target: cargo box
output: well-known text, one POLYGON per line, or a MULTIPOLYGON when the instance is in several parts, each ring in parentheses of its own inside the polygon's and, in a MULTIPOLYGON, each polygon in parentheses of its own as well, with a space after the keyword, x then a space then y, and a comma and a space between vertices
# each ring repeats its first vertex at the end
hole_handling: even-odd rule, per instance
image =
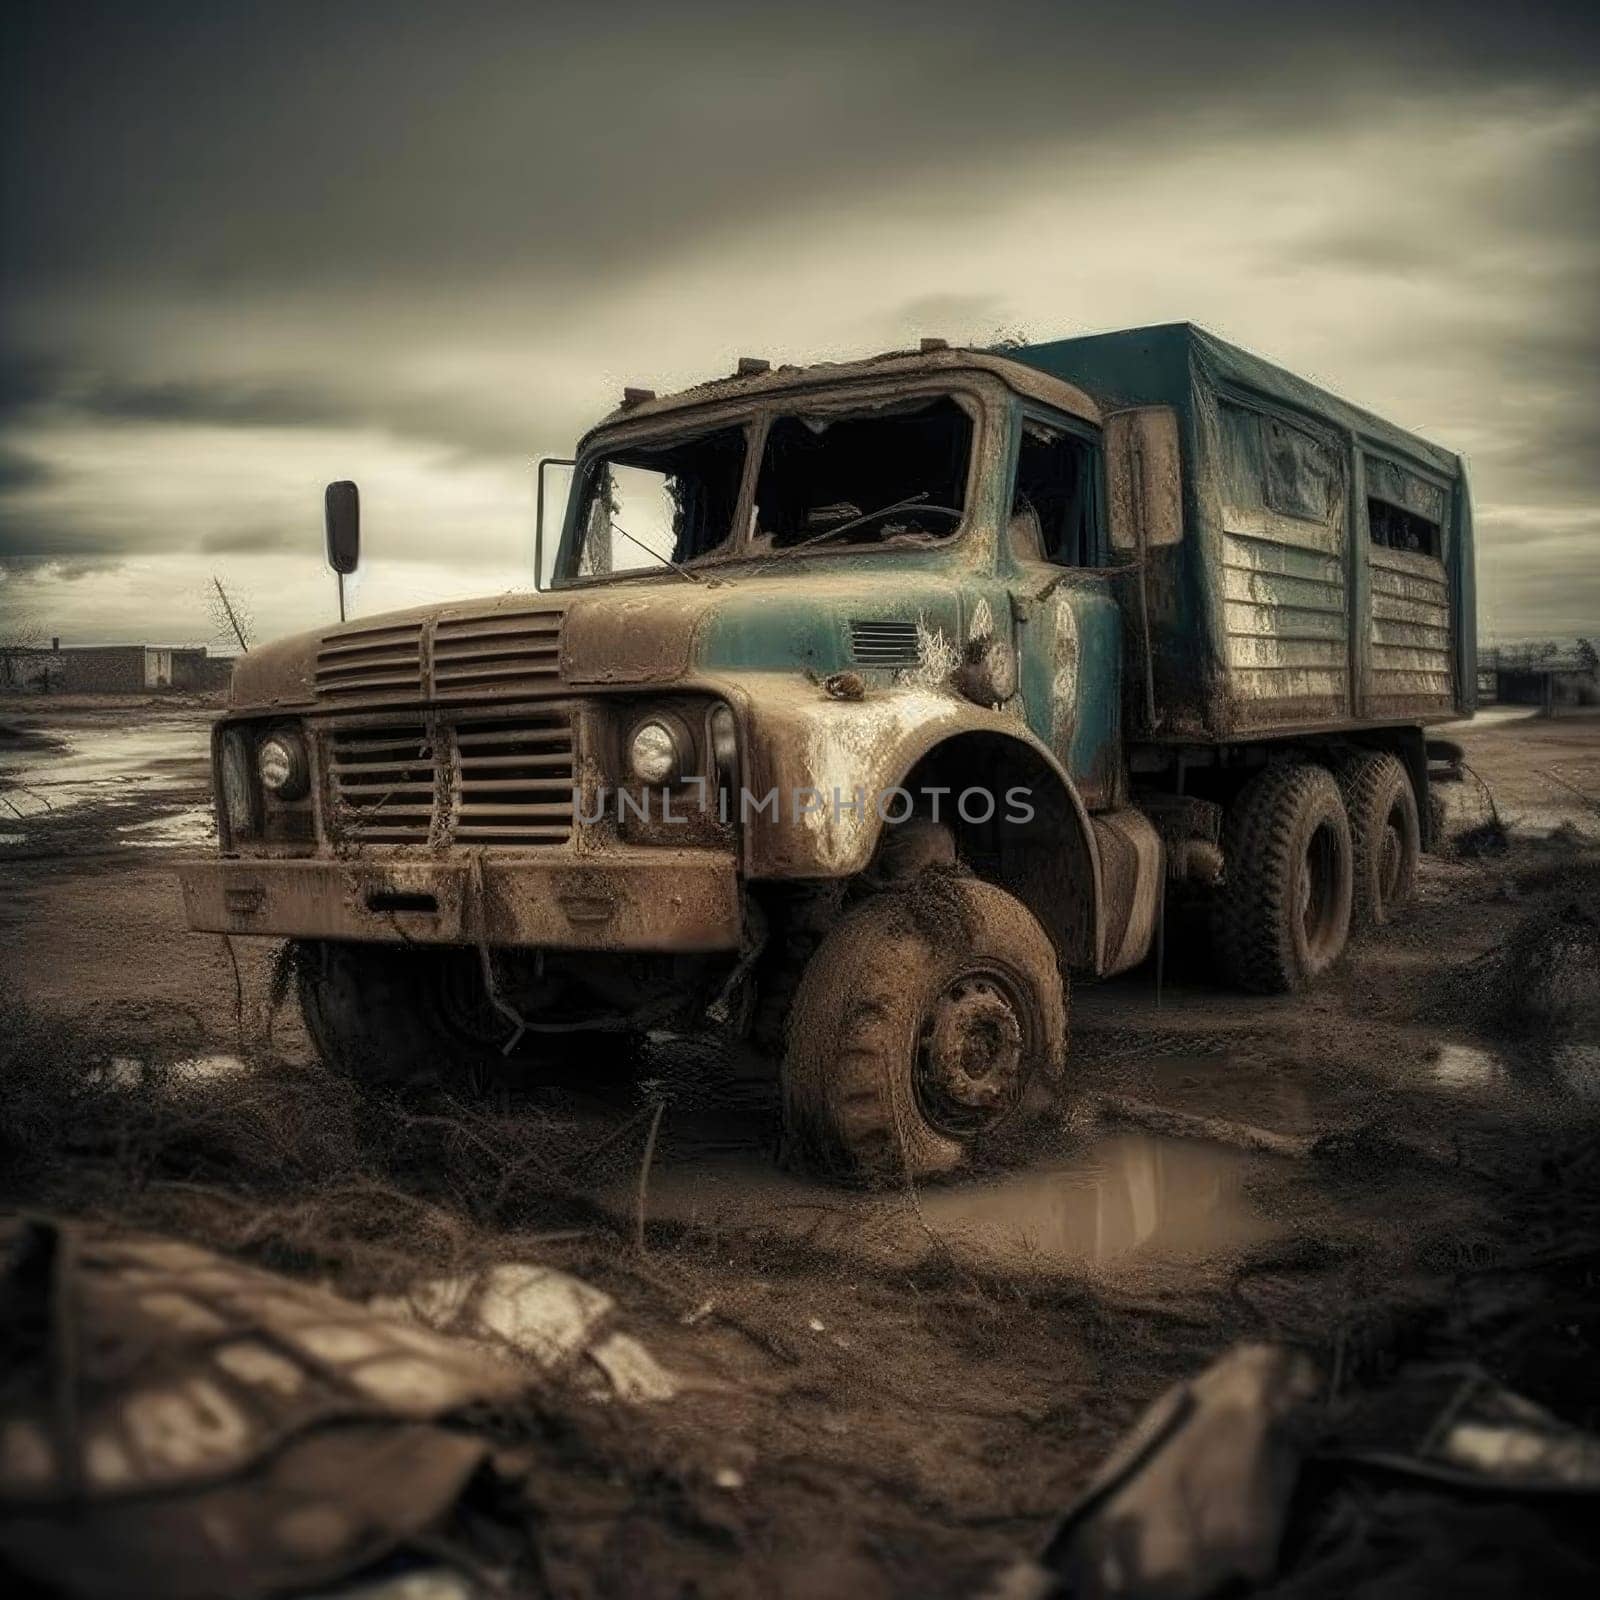
MULTIPOLYGON (((1023 347, 1010 355, 1092 392, 1108 413, 1124 407, 1168 406, 1176 413, 1183 475, 1184 533, 1179 543, 1143 552, 1147 636, 1130 627, 1131 651, 1149 650, 1154 726, 1141 696, 1131 696, 1129 726, 1149 738, 1230 741, 1267 734, 1444 720, 1472 713, 1476 689, 1472 532, 1468 486, 1460 458, 1190 324, 1175 324, 1023 347)), ((1144 683, 1143 661, 1130 663, 1129 684, 1144 683)))

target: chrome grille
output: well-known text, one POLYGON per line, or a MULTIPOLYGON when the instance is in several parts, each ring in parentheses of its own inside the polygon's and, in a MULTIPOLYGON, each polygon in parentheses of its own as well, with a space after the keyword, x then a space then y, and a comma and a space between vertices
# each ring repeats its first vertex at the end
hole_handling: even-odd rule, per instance
POLYGON ((865 620, 855 619, 850 621, 851 656, 856 665, 891 666, 915 665, 919 662, 918 629, 915 620, 899 619, 865 620))
POLYGON ((470 696, 543 694, 559 681, 561 611, 531 608, 501 611, 489 616, 440 619, 435 626, 432 657, 434 695, 441 700, 470 696))
POLYGON ((562 843, 570 837, 572 826, 574 771, 571 726, 564 712, 462 722, 454 730, 460 761, 461 781, 454 835, 456 842, 467 844, 562 843))
POLYGON ((322 700, 383 698, 387 696, 416 699, 422 694, 421 645, 422 627, 420 622, 343 629, 325 637, 317 653, 314 678, 316 696, 322 700))
POLYGON ((432 834, 438 796, 438 765, 428 730, 421 722, 387 727, 337 730, 328 739, 330 793, 333 809, 329 832, 348 843, 427 844, 432 834))

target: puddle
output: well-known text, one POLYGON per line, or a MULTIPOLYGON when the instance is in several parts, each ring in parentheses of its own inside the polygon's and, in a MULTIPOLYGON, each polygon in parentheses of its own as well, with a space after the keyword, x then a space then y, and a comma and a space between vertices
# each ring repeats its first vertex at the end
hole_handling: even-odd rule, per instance
POLYGON ((209 724, 197 719, 154 719, 134 725, 74 723, 27 730, 52 740, 49 748, 0 747, 0 785, 10 802, 26 815, 41 815, 125 796, 130 784, 142 792, 192 788, 198 778, 203 781, 208 758, 209 724))
POLYGON ((123 844, 146 846, 205 843, 211 838, 209 808, 199 803, 208 788, 209 719, 163 717, 135 722, 75 722, 28 727, 25 738, 0 747, 0 796, 10 828, 0 841, 13 848, 32 842, 29 833, 16 831, 14 823, 50 825, 94 807, 157 805, 169 800, 180 807, 170 816, 154 816, 116 830, 123 844))
POLYGON ((1509 1072, 1503 1059, 1493 1052, 1477 1046, 1457 1043, 1445 1043, 1438 1047, 1437 1054, 1429 1061, 1428 1070, 1433 1081, 1446 1087, 1480 1089, 1500 1086, 1508 1080, 1509 1072))
POLYGON ((197 806, 183 809, 130 824, 120 825, 115 830, 123 844, 140 848, 214 844, 216 840, 215 815, 209 806, 197 806))
POLYGON ((1600 1043, 1569 1043, 1527 1052, 1525 1059, 1515 1059, 1481 1046, 1458 1042, 1443 1042, 1426 1064, 1431 1081, 1448 1088, 1473 1090, 1530 1089, 1553 1087, 1584 1099, 1600 1099, 1600 1043))
MULTIPOLYGON (((175 1078, 186 1081, 205 1081, 249 1071, 248 1064, 239 1056, 229 1053, 211 1053, 177 1059, 166 1070, 175 1078)), ((106 1062, 92 1066, 88 1073, 88 1080, 93 1084, 117 1087, 137 1087, 145 1081, 150 1064, 141 1058, 128 1056, 113 1056, 106 1062)))
POLYGON ((1104 1137, 1079 1161, 1021 1172, 990 1182, 930 1191, 922 1196, 922 1213, 933 1230, 1000 1255, 1029 1255, 1046 1261, 1102 1264, 1136 1252, 1163 1257, 1202 1255, 1269 1236, 1273 1228, 1250 1207, 1242 1191, 1247 1157, 1207 1143, 1130 1133, 1104 1137))
MULTIPOLYGON (((905 1195, 867 1196, 807 1183, 753 1159, 705 1161, 657 1170, 650 1183, 650 1218, 704 1226, 764 1229, 880 1259, 913 1260, 928 1249, 928 1230, 945 1242, 993 1257, 1043 1266, 1098 1266, 1129 1258, 1199 1257, 1268 1237, 1277 1230, 1249 1204, 1242 1188, 1250 1157, 1214 1144, 1136 1133, 1106 1135, 1067 1159, 990 1179, 921 1189, 915 1210, 905 1195)), ((632 1207, 619 1189, 614 1204, 632 1207)))

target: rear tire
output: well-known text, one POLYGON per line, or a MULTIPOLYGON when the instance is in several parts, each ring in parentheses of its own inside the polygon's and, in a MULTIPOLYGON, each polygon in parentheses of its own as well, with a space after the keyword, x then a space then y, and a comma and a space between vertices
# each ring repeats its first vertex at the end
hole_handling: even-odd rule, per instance
POLYGON ((1007 1123, 1026 1105, 1030 1086, 1060 1079, 1067 1044, 1067 993, 1050 940, 1031 913, 1015 898, 988 883, 937 870, 856 906, 825 936, 803 973, 789 1018, 783 1078, 786 1160, 814 1171, 881 1185, 947 1172, 961 1164, 976 1141, 1007 1123))
POLYGON ((452 947, 416 948, 354 942, 297 940, 292 953, 298 998, 306 1029, 324 1063, 332 1070, 366 1086, 396 1088, 424 1085, 505 1065, 500 1047, 511 1035, 514 1025, 494 1011, 484 996, 477 951, 452 947))
POLYGON ((1360 928, 1385 926, 1413 896, 1421 847, 1421 832, 1415 790, 1403 765, 1393 754, 1374 752, 1358 755, 1340 767, 1339 781, 1349 819, 1354 861, 1353 925, 1360 928))
POLYGON ((1245 785, 1228 810, 1223 843, 1225 876, 1214 907, 1213 932, 1218 957, 1227 978, 1241 988, 1258 993, 1288 993, 1302 989, 1332 967, 1344 952, 1349 930, 1354 878, 1350 828, 1339 787, 1330 773, 1315 765, 1295 763, 1268 768, 1245 785))

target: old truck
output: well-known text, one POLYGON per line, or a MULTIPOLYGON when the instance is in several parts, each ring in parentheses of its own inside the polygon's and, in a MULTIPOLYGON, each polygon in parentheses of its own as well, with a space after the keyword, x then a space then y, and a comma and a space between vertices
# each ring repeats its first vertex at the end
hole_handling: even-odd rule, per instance
MULTIPOLYGON (((1252 991, 1294 992, 1337 963, 1352 931, 1395 915, 1431 837, 1429 724, 1470 714, 1476 687, 1471 513, 1459 458, 1191 325, 1177 324, 991 351, 944 346, 804 369, 743 360, 735 374, 665 398, 636 389, 578 444, 564 516, 541 546, 530 591, 364 618, 254 650, 240 660, 214 742, 220 856, 182 875, 191 927, 291 939, 308 1031, 330 1064, 367 1079, 395 1082, 496 1062, 533 1078, 559 1061, 603 1064, 607 1035, 716 1024, 766 1041, 781 1064, 787 1148, 799 1162, 869 1180, 949 1171, 1067 1068, 1068 977, 1103 978, 1145 962, 1163 933, 1209 944, 1221 976, 1252 991)), ((355 492, 337 485, 328 502, 333 546, 354 545, 355 492)))

